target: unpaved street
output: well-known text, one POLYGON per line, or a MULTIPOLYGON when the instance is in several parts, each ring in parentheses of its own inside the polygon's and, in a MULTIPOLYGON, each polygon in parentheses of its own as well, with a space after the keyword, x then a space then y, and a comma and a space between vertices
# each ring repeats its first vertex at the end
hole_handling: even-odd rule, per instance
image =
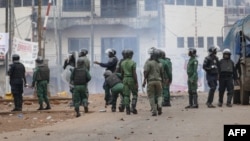
MULTIPOLYGON (((227 108, 224 104, 222 108, 208 109, 205 104, 207 94, 204 93, 199 95, 199 109, 195 109, 185 110, 184 108, 188 102, 188 98, 186 94, 176 94, 172 99, 172 107, 163 109, 163 114, 160 116, 152 117, 150 112, 149 103, 145 95, 140 96, 138 104, 138 115, 132 115, 128 116, 123 113, 116 112, 111 114, 110 107, 107 108, 107 112, 99 112, 104 106, 103 95, 91 95, 90 101, 92 101, 90 108, 90 113, 84 114, 79 118, 74 118, 43 127, 30 129, 24 129, 17 131, 0 133, 0 140, 13 141, 90 141, 148 141, 223 141, 223 124, 250 124, 250 106, 235 105, 231 108, 227 108)), ((217 97, 215 97, 215 101, 217 102, 217 97)))

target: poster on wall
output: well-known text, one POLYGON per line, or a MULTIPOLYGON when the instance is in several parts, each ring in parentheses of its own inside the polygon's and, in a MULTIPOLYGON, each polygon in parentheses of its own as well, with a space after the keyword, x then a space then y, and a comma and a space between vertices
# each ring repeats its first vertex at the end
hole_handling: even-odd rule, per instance
POLYGON ((14 38, 13 43, 12 54, 19 54, 20 56, 20 60, 28 70, 31 69, 33 69, 35 66, 35 59, 37 58, 38 50, 38 43, 34 42, 31 42, 23 40, 16 38, 14 38))
POLYGON ((9 42, 9 34, 7 33, 0 33, 0 65, 3 65, 4 64, 4 60, 5 56, 8 51, 9 44, 8 40, 9 42))

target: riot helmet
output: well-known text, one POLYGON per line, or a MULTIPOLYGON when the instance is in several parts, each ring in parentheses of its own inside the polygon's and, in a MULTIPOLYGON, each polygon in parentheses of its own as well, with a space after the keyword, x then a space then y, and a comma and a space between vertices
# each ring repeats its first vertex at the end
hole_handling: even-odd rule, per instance
POLYGON ((154 51, 156 48, 155 47, 151 47, 150 49, 149 47, 148 54, 151 55, 152 55, 154 51))
POLYGON ((109 77, 112 73, 110 70, 106 70, 103 75, 104 75, 105 78, 109 77))
POLYGON ((43 64, 43 58, 40 56, 38 56, 36 60, 35 60, 37 64, 43 64))
POLYGON ((17 54, 13 54, 12 56, 12 60, 15 61, 19 61, 20 60, 20 56, 17 54))
POLYGON ((111 49, 109 48, 105 50, 105 53, 110 57, 111 57, 115 56, 116 52, 114 49, 111 49))
POLYGON ((225 59, 229 59, 231 55, 231 53, 230 49, 227 48, 223 50, 223 58, 225 59))
POLYGON ((133 50, 129 49, 126 51, 126 55, 127 54, 126 56, 129 58, 132 58, 133 54, 133 50))
POLYGON ((88 54, 88 50, 86 49, 81 49, 80 54, 79 52, 79 57, 84 56, 86 56, 88 54))
POLYGON ((189 48, 188 52, 189 50, 188 55, 191 56, 196 56, 196 52, 197 52, 195 48, 189 48))
POLYGON ((208 50, 210 56, 212 54, 216 55, 218 50, 218 47, 216 47, 213 45, 211 46, 210 46, 208 50))

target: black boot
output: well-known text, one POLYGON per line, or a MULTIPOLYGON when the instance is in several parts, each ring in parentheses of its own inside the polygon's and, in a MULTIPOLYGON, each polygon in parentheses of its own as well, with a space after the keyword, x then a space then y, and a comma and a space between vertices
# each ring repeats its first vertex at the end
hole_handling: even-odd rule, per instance
POLYGON ((112 106, 111 109, 112 112, 116 112, 116 107, 114 106, 112 106))
POLYGON ((125 106, 122 104, 120 104, 118 108, 119 108, 119 112, 124 112, 125 106))
POLYGON ((36 110, 44 110, 43 105, 44 104, 38 104, 40 105, 38 109, 36 110))
POLYGON ((84 102, 83 104, 84 108, 84 112, 87 113, 88 113, 88 102, 84 102))
POLYGON ((227 102, 226 106, 228 107, 232 107, 232 104, 231 103, 233 95, 231 94, 227 96, 227 102))
POLYGON ((170 97, 166 99, 166 105, 167 107, 171 107, 170 98, 170 97))
POLYGON ((47 105, 45 109, 43 110, 50 110, 51 108, 51 107, 49 102, 46 102, 46 106, 47 105))
POLYGON ((18 101, 14 94, 13 93, 14 99, 14 108, 10 111, 18 111, 18 101))
POLYGON ((137 100, 138 99, 133 98, 132 101, 132 107, 131 111, 133 114, 137 114, 138 113, 136 108, 137 100))
POLYGON ((221 107, 222 107, 224 94, 225 93, 219 92, 219 101, 218 106, 221 107))
POLYGON ((129 115, 130 115, 130 106, 126 106, 126 114, 129 115))
POLYGON ((158 110, 158 115, 161 115, 162 113, 162 108, 160 107, 156 110, 158 110))
POLYGON ((79 109, 80 108, 75 108, 76 113, 76 117, 80 117, 81 115, 79 109))
POLYGON ((184 108, 188 109, 186 108, 192 108, 193 104, 193 96, 190 92, 189 97, 189 105, 184 108))
POLYGON ((193 108, 198 108, 198 96, 196 92, 193 96, 194 103, 192 107, 193 108))

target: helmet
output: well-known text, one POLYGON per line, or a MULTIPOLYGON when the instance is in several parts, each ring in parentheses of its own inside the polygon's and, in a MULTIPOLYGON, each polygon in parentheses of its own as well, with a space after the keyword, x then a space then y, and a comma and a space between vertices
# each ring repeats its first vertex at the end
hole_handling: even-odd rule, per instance
POLYGON ((111 75, 113 73, 109 70, 106 70, 103 75, 104 75, 105 78, 111 75))
POLYGON ((127 51, 125 48, 123 51, 122 49, 122 56, 124 57, 127 51))
POLYGON ((154 54, 153 53, 156 48, 155 47, 151 47, 148 51, 148 54, 150 55, 154 54))
POLYGON ((223 54, 231 54, 231 53, 230 49, 227 48, 223 50, 223 54))
POLYGON ((153 55, 156 55, 154 56, 160 57, 162 51, 159 49, 154 49, 153 51, 153 55))
POLYGON ((87 55, 88 54, 88 50, 86 49, 81 49, 80 54, 81 55, 87 55))
POLYGON ((193 54, 191 55, 196 55, 196 49, 194 48, 189 48, 189 53, 193 54))
POLYGON ((84 59, 83 58, 79 58, 77 61, 77 66, 79 67, 83 67, 84 65, 84 59))
POLYGON ((115 55, 116 53, 117 52, 113 49, 108 48, 108 49, 105 50, 105 53, 109 55, 110 54, 115 55))
POLYGON ((128 57, 132 57, 133 55, 133 51, 134 50, 128 49, 125 54, 127 54, 128 57))
POLYGON ((161 58, 165 58, 166 55, 164 51, 162 50, 160 50, 160 56, 161 58))
POLYGON ((219 49, 220 48, 213 45, 209 47, 208 51, 210 54, 214 53, 218 53, 217 52, 219 49))
POLYGON ((43 58, 40 56, 38 56, 36 60, 35 59, 36 63, 41 64, 43 63, 43 58))
POLYGON ((12 57, 13 62, 14 61, 18 61, 20 58, 21 57, 17 54, 13 54, 12 57))

